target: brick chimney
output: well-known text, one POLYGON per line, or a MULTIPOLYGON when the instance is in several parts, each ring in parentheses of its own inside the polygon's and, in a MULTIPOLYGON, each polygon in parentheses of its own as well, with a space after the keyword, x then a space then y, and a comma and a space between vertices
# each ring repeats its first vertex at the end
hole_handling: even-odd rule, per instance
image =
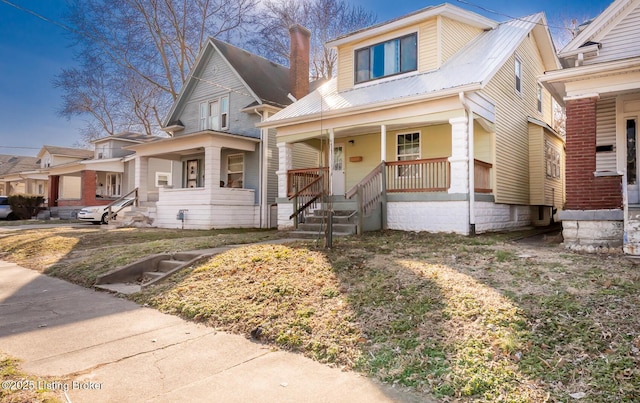
POLYGON ((290 72, 289 76, 290 86, 290 92, 296 99, 300 99, 309 93, 309 66, 310 40, 311 32, 297 23, 289 28, 290 38, 290 72))

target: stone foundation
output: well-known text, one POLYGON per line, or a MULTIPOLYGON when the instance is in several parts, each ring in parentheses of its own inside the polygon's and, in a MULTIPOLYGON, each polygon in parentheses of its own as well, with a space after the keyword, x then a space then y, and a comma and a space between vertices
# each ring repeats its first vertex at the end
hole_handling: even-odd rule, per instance
POLYGON ((603 252, 607 253, 616 252, 620 252, 622 249, 624 235, 623 210, 590 210, 578 211, 573 210, 560 212, 560 219, 562 220, 563 230, 564 246, 568 249, 593 253, 603 252))

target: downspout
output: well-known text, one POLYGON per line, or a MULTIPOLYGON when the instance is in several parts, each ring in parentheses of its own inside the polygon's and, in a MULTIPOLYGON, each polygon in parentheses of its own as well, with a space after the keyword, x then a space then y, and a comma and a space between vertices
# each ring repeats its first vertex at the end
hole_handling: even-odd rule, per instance
POLYGON ((466 98, 464 92, 459 92, 459 98, 465 109, 465 112, 468 118, 468 156, 469 164, 468 162, 469 176, 468 182, 469 188, 469 229, 470 235, 475 235, 476 231, 475 202, 475 169, 474 146, 474 117, 472 108, 468 103, 466 98))
MULTIPOLYGON (((267 196, 267 191, 266 191, 268 182, 267 173, 267 169, 264 168, 265 161, 267 160, 265 155, 268 149, 268 129, 260 129, 260 135, 261 139, 260 146, 260 156, 259 160, 260 162, 259 172, 261 184, 260 186, 259 227, 264 229, 264 221, 266 216, 267 196)), ((254 111, 260 118, 260 122, 264 121, 264 115, 259 112, 255 107, 254 111)))

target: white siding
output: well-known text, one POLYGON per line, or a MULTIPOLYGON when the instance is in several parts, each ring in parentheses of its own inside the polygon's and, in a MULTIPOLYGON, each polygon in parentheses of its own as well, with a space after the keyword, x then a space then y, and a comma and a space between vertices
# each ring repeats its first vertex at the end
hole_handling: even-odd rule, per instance
POLYGON ((596 146, 612 146, 612 151, 606 151, 596 152, 596 171, 611 171, 615 172, 617 170, 616 163, 616 103, 615 98, 598 101, 596 107, 597 112, 596 146))
POLYGON ((637 28, 640 26, 640 6, 638 6, 607 33, 600 37, 596 36, 594 40, 603 44, 598 57, 585 59, 585 65, 640 56, 640 46, 637 45, 640 41, 640 29, 637 28))
POLYGON ((182 227, 182 221, 176 219, 179 210, 188 210, 185 215, 184 229, 238 228, 250 228, 259 226, 259 209, 254 202, 255 198, 254 191, 245 189, 215 188, 213 192, 201 187, 193 189, 160 189, 160 201, 156 202, 157 209, 155 225, 160 228, 178 228, 182 227))

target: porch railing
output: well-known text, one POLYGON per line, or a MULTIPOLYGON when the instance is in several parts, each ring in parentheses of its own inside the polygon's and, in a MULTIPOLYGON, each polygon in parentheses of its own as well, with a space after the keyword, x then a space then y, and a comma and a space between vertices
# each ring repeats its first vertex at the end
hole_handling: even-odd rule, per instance
POLYGON ((434 192, 447 191, 450 186, 450 165, 447 158, 436 158, 434 159, 429 159, 397 161, 386 162, 386 192, 434 192))
POLYGON ((481 161, 476 159, 474 165, 474 172, 475 192, 480 193, 492 193, 491 176, 491 172, 492 164, 481 161))
POLYGON ((379 202, 383 204, 382 209, 383 219, 382 217, 383 229, 386 229, 386 181, 385 177, 386 171, 385 167, 386 163, 383 161, 364 178, 345 193, 345 198, 350 199, 357 195, 358 231, 359 235, 363 232, 364 222, 364 217, 367 216, 377 208, 379 202))
POLYGON ((290 170, 287 173, 287 194, 289 198, 298 191, 305 188, 321 176, 325 178, 326 184, 328 188, 328 167, 322 167, 320 168, 313 168, 290 170))

